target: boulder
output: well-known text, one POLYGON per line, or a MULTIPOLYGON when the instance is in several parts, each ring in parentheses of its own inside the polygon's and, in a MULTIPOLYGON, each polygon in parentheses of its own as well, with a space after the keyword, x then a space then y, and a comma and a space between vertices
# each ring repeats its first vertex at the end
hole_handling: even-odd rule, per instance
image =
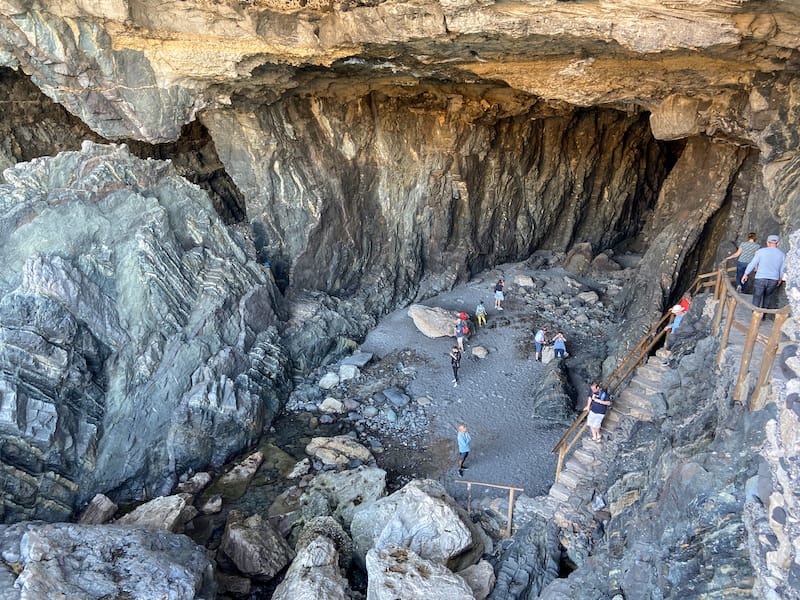
POLYGON ((610 272, 622 270, 622 266, 616 261, 609 257, 609 255, 603 252, 599 254, 592 260, 590 270, 596 272, 610 272))
POLYGON ((305 458, 295 464, 294 468, 285 476, 289 479, 296 479, 301 477, 305 475, 310 472, 311 467, 311 463, 309 459, 305 458))
POLYGON ((156 498, 139 506, 129 513, 116 520, 117 525, 133 525, 149 529, 160 529, 175 532, 182 532, 183 525, 195 515, 186 512, 192 507, 186 503, 191 497, 184 494, 174 495, 156 498))
POLYGON ((383 394, 392 405, 397 408, 405 408, 410 402, 410 398, 401 388, 394 386, 383 390, 383 394))
POLYGON ((318 384, 320 388, 324 390, 328 390, 333 388, 337 386, 340 382, 340 377, 336 373, 330 372, 327 373, 320 379, 318 384))
POLYGON ((246 518, 240 511, 233 510, 229 514, 219 549, 234 563, 238 570, 244 574, 269 580, 291 562, 295 553, 288 544, 261 515, 257 514, 246 518))
POLYGON ((379 550, 394 545, 409 548, 423 558, 455 568, 465 568, 478 560, 484 550, 475 527, 469 517, 446 492, 442 485, 432 480, 413 480, 405 486, 391 495, 360 506, 355 511, 351 525, 356 557, 363 562, 368 551, 373 547, 379 550))
POLYGON ((213 564, 207 556, 206 549, 195 544, 188 537, 161 530, 151 530, 115 525, 85 525, 61 523, 49 524, 27 522, 9 526, 0 525, 0 545, 3 561, 13 562, 18 573, 12 586, 0 588, 0 597, 11 599, 146 598, 168 598, 178 600, 212 600, 217 596, 213 564))
POLYGON ((489 353, 488 349, 483 346, 477 345, 479 346, 473 346, 471 350, 472 355, 477 358, 482 359, 487 357, 489 353))
POLYGON ((592 290, 578 293, 576 297, 584 304, 594 304, 599 301, 599 297, 597 293, 592 290))
POLYGON ((475 597, 466 581, 436 561, 424 559, 408 548, 391 544, 381 549, 373 548, 367 553, 366 564, 368 579, 367 600, 427 599, 446 600, 467 600, 475 597))
POLYGON ((225 498, 234 499, 242 496, 253 478, 263 462, 264 457, 262 452, 258 451, 247 456, 244 460, 237 464, 229 471, 222 475, 218 481, 214 485, 213 489, 219 491, 225 498))
POLYGON ((319 408, 320 412, 328 414, 340 414, 345 411, 344 404, 339 400, 335 398, 331 397, 326 397, 320 405, 319 408))
POLYGON ((81 524, 89 525, 90 524, 101 524, 106 522, 111 519, 116 512, 118 508, 116 504, 103 494, 96 494, 82 513, 78 521, 81 524))
POLYGON ((524 288, 530 288, 535 286, 535 283, 531 276, 523 274, 519 274, 514 276, 513 281, 514 285, 524 288))
POLYGON ((360 351, 356 351, 351 355, 341 360, 341 365, 351 365, 356 367, 360 369, 366 366, 373 358, 373 354, 371 353, 360 351))
POLYGON ((186 481, 179 484, 177 489, 181 492, 187 493, 195 495, 209 485, 212 479, 210 474, 206 472, 198 472, 186 481))
POLYGON ((419 304, 412 304, 408 310, 408 315, 413 321, 418 330, 426 336, 432 338, 454 336, 454 329, 458 320, 458 313, 437 307, 429 307, 419 304))
POLYGON ((342 467, 348 464, 353 458, 365 463, 371 463, 374 459, 369 450, 349 436, 343 435, 332 437, 314 437, 305 448, 307 454, 327 465, 342 467))
POLYGON ((349 600, 351 596, 347 579, 343 575, 339 567, 339 553, 334 542, 329 538, 319 535, 299 549, 296 557, 290 566, 283 580, 275 590, 272 596, 272 600, 349 600))
POLYGON ((211 496, 208 500, 204 502, 200 509, 201 513, 206 515, 215 514, 221 512, 223 501, 221 494, 216 494, 211 496))
POLYGON ((307 488, 301 500, 303 516, 308 519, 317 516, 331 515, 346 528, 350 528, 354 512, 357 507, 375 500, 385 495, 386 481, 386 472, 379 468, 362 466, 355 469, 339 472, 326 472, 318 474, 311 482, 307 488), (316 507, 324 507, 328 512, 321 514, 315 512, 316 507), (314 497, 319 495, 325 497, 323 502, 315 501, 314 497))
POLYGON ((462 577, 471 589, 476 600, 484 600, 488 597, 492 590, 496 580, 493 567, 490 563, 485 560, 481 560, 476 564, 468 567, 457 573, 460 577, 462 577))
POLYGON ((348 381, 358 379, 360 372, 358 367, 354 365, 346 365, 342 364, 339 369, 339 380, 343 382, 344 381, 348 381))
POLYGON ((333 542, 339 555, 339 565, 342 570, 346 572, 351 565, 353 548, 352 540, 339 523, 332 517, 315 517, 307 522, 303 527, 297 539, 296 548, 298 552, 312 542, 319 536, 325 537, 333 542))
POLYGON ((578 275, 585 275, 589 270, 593 257, 592 247, 590 243, 586 242, 582 242, 572 246, 565 257, 564 268, 569 271, 578 275))

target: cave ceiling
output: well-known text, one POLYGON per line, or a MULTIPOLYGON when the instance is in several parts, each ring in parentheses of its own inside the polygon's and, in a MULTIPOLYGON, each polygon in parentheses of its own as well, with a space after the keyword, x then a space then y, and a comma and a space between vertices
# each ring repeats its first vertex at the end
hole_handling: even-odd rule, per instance
POLYGON ((36 85, 106 138, 163 142, 178 139, 181 127, 206 111, 273 102, 290 93, 353 98, 375 91, 390 95, 459 93, 476 99, 502 113, 526 111, 532 106, 611 106, 629 111, 669 109, 669 114, 653 127, 658 138, 676 139, 700 132, 737 139, 755 145, 764 143, 761 124, 775 119, 756 114, 772 108, 774 82, 797 71, 800 40, 800 8, 793 2, 777 0, 602 0, 499 2, 469 0, 358 2, 281 2, 249 0, 159 2, 114 0, 102 2, 5 0, 0 2, 1 63, 26 72, 36 85))

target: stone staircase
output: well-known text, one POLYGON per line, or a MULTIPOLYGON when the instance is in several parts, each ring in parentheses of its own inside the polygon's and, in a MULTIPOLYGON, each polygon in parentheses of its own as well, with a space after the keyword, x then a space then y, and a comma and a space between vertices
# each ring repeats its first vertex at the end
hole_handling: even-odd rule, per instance
POLYGON ((570 513, 581 509, 591 502, 595 490, 605 475, 608 462, 614 459, 616 446, 627 437, 634 422, 640 420, 652 420, 654 416, 653 403, 661 400, 655 397, 660 394, 661 375, 670 368, 662 364, 661 356, 649 357, 646 363, 637 368, 631 380, 615 398, 612 407, 603 420, 602 429, 603 441, 599 443, 591 440, 588 430, 566 460, 558 481, 551 486, 547 500, 560 520, 574 521, 570 513))

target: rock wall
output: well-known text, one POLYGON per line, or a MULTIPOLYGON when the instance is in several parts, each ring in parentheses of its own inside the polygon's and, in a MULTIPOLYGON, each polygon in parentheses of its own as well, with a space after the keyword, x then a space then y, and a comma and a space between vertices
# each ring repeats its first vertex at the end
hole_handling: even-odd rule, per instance
POLYGON ((6 184, 0 187, 0 261, 5 267, 0 278, 0 474, 4 489, 2 519, 9 522, 24 517, 63 519, 99 488, 128 500, 170 490, 182 472, 222 462, 258 438, 288 391, 289 359, 275 328, 276 288, 269 272, 249 258, 254 253, 244 237, 223 225, 203 191, 175 175, 168 163, 135 159, 124 147, 86 144, 80 152, 68 152, 5 170, 6 184))
POLYGON ((454 282, 497 263, 526 257, 539 247, 565 251, 574 241, 586 241, 605 249, 637 234, 675 157, 669 147, 652 139, 646 116, 609 110, 568 110, 545 106, 503 106, 489 93, 473 97, 479 90, 429 88, 403 94, 391 89, 346 99, 337 96, 293 97, 246 115, 233 110, 209 112, 203 116, 227 170, 247 200, 247 214, 257 241, 279 274, 298 288, 317 289, 344 296, 360 292, 368 297, 368 303, 380 310, 451 287, 454 282))

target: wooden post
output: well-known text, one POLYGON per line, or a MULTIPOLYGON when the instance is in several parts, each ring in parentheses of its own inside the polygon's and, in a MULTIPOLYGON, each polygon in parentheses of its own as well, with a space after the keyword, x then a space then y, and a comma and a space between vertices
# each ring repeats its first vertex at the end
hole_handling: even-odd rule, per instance
POLYGON ((774 359, 776 355, 781 335, 782 335, 781 329, 783 324, 789 316, 786 312, 775 314, 775 320, 767 343, 763 353, 761 367, 758 380, 750 404, 750 410, 758 410, 763 407, 763 403, 760 402, 761 392, 766 385, 771 372, 774 359))
POLYGON ((719 300, 723 296, 722 292, 723 284, 723 273, 724 271, 722 267, 717 271, 717 275, 715 280, 714 299, 719 300))
POLYGON ((515 492, 513 488, 509 488, 509 499, 507 527, 507 536, 510 537, 512 533, 512 522, 513 512, 514 494, 515 492))
POLYGON ((559 476, 563 466, 565 452, 563 446, 559 450, 556 470, 555 475, 555 483, 557 483, 559 479, 559 476))
POLYGON ((730 296, 726 293, 721 296, 718 302, 715 312, 712 331, 714 336, 715 336, 719 333, 719 329, 726 304, 731 300, 736 300, 730 296))
POLYGON ((740 367, 733 396, 733 401, 743 401, 743 393, 741 388, 746 378, 749 368, 754 348, 758 334, 758 330, 761 323, 763 313, 758 309, 753 310, 750 323, 742 352, 740 367))
POLYGON ((726 321, 722 336, 720 343, 720 347, 717 358, 717 365, 721 364, 723 353, 728 341, 731 328, 735 319, 735 312, 737 304, 737 299, 732 296, 727 299, 727 314, 726 321))

